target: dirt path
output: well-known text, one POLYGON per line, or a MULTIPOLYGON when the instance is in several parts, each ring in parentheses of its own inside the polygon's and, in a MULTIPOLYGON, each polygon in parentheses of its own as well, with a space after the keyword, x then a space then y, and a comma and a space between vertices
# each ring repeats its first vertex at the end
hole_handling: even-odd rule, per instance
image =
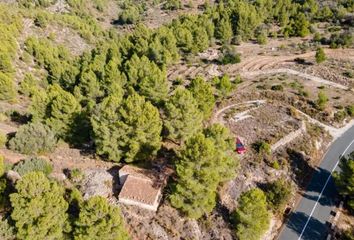
MULTIPOLYGON (((232 77, 239 75, 246 77, 253 77, 261 75, 274 74, 287 74, 294 75, 320 83, 335 87, 341 89, 348 89, 347 87, 336 82, 309 74, 297 71, 289 68, 289 65, 296 64, 295 59, 299 58, 313 61, 315 55, 315 51, 302 54, 294 54, 286 56, 267 56, 255 55, 242 59, 242 63, 222 66, 214 63, 210 63, 203 65, 195 65, 191 66, 183 65, 176 65, 169 70, 168 77, 169 79, 182 78, 193 78, 199 75, 204 77, 211 78, 215 76, 219 76, 223 74, 227 74, 232 77)), ((325 52, 328 58, 339 59, 354 60, 354 49, 324 49, 325 52)))
POLYGON ((278 69, 262 70, 250 72, 245 72, 241 73, 241 76, 248 77, 253 77, 261 75, 280 74, 286 74, 295 75, 303 78, 323 84, 327 85, 341 89, 348 90, 348 87, 342 85, 325 79, 308 74, 300 72, 295 70, 283 68, 278 69))
POLYGON ((17 128, 4 123, 1 123, 0 121, 0 132, 1 132, 6 135, 10 133, 13 133, 17 131, 17 128))
POLYGON ((257 106, 265 103, 267 101, 265 100, 254 100, 245 102, 242 103, 232 104, 222 108, 223 109, 219 109, 214 115, 211 121, 211 123, 220 122, 224 123, 225 122, 221 119, 220 118, 223 113, 225 111, 238 106, 251 105, 255 105, 257 106))
MULTIPOLYGON (((231 65, 230 70, 237 70, 241 72, 249 71, 255 71, 262 70, 273 69, 284 64, 295 63, 295 58, 304 59, 313 59, 315 56, 315 51, 311 51, 303 54, 296 54, 288 56, 253 56, 246 58, 239 64, 231 65)), ((354 49, 324 49, 325 52, 328 58, 339 59, 354 60, 354 49)))

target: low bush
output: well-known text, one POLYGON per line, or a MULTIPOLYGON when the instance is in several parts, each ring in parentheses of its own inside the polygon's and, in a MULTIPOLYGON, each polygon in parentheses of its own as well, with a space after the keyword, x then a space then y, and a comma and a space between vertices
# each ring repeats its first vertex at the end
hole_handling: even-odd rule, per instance
POLYGON ((354 38, 352 33, 350 32, 345 32, 340 34, 338 33, 332 34, 329 40, 325 40, 324 44, 329 44, 330 46, 330 48, 340 48, 340 47, 344 48, 348 48, 352 46, 354 42, 354 38))
POLYGON ((69 178, 72 182, 77 183, 81 182, 83 180, 85 176, 84 172, 83 172, 79 169, 74 169, 70 170, 69 174, 69 178))
POLYGON ((253 145, 254 149, 260 154, 264 154, 269 155, 271 152, 271 145, 268 143, 264 141, 259 141, 254 144, 253 145))
POLYGON ((271 90, 276 91, 283 91, 284 89, 285 88, 281 85, 273 85, 271 88, 271 90))
POLYGON ((140 14, 139 9, 135 6, 127 6, 121 13, 119 17, 119 22, 122 24, 133 24, 137 23, 140 19, 140 14))
POLYGON ((222 51, 221 58, 220 56, 219 62, 224 65, 231 64, 236 64, 241 62, 241 54, 237 53, 235 48, 231 46, 225 45, 227 46, 223 46, 222 51))
POLYGON ((322 111, 323 110, 324 110, 329 100, 326 94, 322 91, 321 90, 318 94, 318 98, 316 104, 317 109, 322 111))
POLYGON ((354 117, 354 103, 353 105, 347 106, 347 108, 346 109, 349 116, 354 117))
POLYGON ((16 96, 16 91, 13 79, 8 75, 1 72, 0 73, 0 100, 14 100, 16 96))
POLYGON ((326 61, 326 55, 323 49, 322 48, 318 48, 316 52, 315 59, 316 57, 316 61, 317 63, 321 63, 325 61, 326 61))
POLYGON ((4 147, 7 142, 7 137, 4 133, 3 135, 0 131, 0 148, 4 147))
POLYGON ((21 161, 13 167, 13 170, 17 172, 22 176, 23 176, 28 173, 38 171, 38 172, 42 172, 46 175, 48 175, 52 172, 53 168, 53 166, 45 160, 40 158, 33 158, 31 159, 23 160, 21 161))
POLYGON ((274 211, 281 211, 285 206, 291 195, 292 189, 291 184, 285 180, 283 179, 279 179, 269 184, 266 187, 265 191, 267 199, 268 206, 274 211))
POLYGON ((181 0, 167 0, 163 6, 162 8, 165 10, 177 10, 182 8, 182 4, 181 0))
POLYGON ((53 151, 57 143, 57 139, 53 131, 47 126, 43 124, 39 123, 29 123, 31 124, 24 125, 20 127, 14 138, 9 141, 9 145, 10 149, 24 154, 36 154, 45 153, 53 151))
POLYGON ((353 71, 347 70, 349 71, 345 71, 343 74, 344 76, 350 78, 354 78, 354 71, 353 71))
POLYGON ((16 239, 15 234, 13 227, 9 224, 7 220, 4 220, 0 219, 0 239, 11 240, 16 239))
POLYGON ((340 122, 344 120, 347 116, 347 111, 343 110, 339 110, 341 111, 337 111, 334 115, 334 120, 338 122, 340 122))
POLYGON ((263 45, 267 44, 268 40, 267 34, 264 32, 261 33, 257 35, 257 43, 261 45, 263 45))
POLYGON ((0 157, 0 177, 4 175, 5 171, 5 167, 4 158, 1 154, 0 157))

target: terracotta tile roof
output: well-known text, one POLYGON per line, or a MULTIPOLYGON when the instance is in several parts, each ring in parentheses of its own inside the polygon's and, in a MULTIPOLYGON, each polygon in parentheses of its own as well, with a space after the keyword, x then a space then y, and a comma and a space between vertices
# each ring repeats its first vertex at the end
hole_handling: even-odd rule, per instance
POLYGON ((127 199, 146 204, 153 205, 155 204, 155 202, 159 195, 161 187, 155 185, 153 181, 146 178, 142 178, 131 175, 129 175, 126 180, 119 194, 119 198, 122 199, 127 199))

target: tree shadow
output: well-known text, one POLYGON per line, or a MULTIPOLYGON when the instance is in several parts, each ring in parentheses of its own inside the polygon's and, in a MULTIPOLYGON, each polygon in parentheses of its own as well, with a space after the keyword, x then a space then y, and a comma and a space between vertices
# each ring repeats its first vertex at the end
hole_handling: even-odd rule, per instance
POLYGON ((17 123, 21 125, 26 124, 31 120, 31 118, 28 114, 19 112, 20 111, 13 110, 15 111, 11 112, 10 117, 11 121, 17 123))
POLYGON ((312 175, 315 171, 315 170, 309 163, 310 159, 300 152, 293 149, 288 148, 286 151, 288 155, 290 162, 291 167, 293 171, 295 174, 295 178, 293 179, 299 188, 301 190, 305 190, 307 186, 311 179, 312 175))
POLYGON ((121 189, 122 185, 120 182, 119 173, 120 167, 118 166, 113 166, 113 167, 107 170, 107 171, 112 177, 112 191, 114 196, 118 196, 119 193, 121 189))
POLYGON ((319 168, 317 169, 316 169, 311 180, 306 189, 306 191, 302 196, 306 198, 315 201, 319 200, 318 201, 318 203, 323 206, 334 206, 338 200, 338 194, 334 180, 330 172, 324 169, 320 168, 319 168), (325 185, 327 181, 329 181, 328 182, 324 191, 323 192, 322 191, 325 185), (322 194, 320 198, 319 199, 319 194, 322 192, 322 194))
MULTIPOLYGON (((329 225, 327 222, 323 223, 312 217, 310 217, 310 219, 302 236, 302 240, 317 240, 326 239, 326 237, 329 231, 329 225)), ((286 224, 287 227, 293 231, 297 233, 298 236, 300 236, 305 226, 305 225, 309 218, 309 215, 306 214, 301 212, 295 212, 291 214, 290 218, 286 224)))
POLYGON ((302 194, 303 197, 314 201, 318 201, 320 205, 327 206, 331 206, 335 205, 338 200, 338 193, 335 185, 334 180, 331 176, 331 174, 328 170, 320 168, 316 168, 312 167, 309 163, 309 159, 304 155, 300 152, 296 151, 292 149, 287 149, 287 151, 294 174, 294 180, 302 194), (322 193, 321 197, 319 199, 319 195, 323 189, 328 179, 327 187, 322 193))
MULTIPOLYGON (((293 61, 294 62, 301 65, 313 65, 313 63, 309 62, 302 58, 297 57, 297 59, 296 57, 293 61)), ((287 61, 290 62, 291 62, 291 61, 287 61)))

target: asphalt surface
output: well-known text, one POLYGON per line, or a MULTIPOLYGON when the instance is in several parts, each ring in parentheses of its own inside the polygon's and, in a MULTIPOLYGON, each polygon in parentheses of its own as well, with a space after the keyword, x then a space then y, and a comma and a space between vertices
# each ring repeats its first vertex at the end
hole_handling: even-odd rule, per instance
POLYGON ((328 232, 330 225, 327 223, 331 216, 331 212, 335 204, 337 193, 331 173, 338 170, 338 163, 341 156, 346 155, 354 151, 354 126, 348 130, 330 146, 319 167, 315 171, 310 181, 302 198, 296 208, 290 216, 289 219, 283 228, 279 236, 278 240, 318 240, 327 239, 328 232))

